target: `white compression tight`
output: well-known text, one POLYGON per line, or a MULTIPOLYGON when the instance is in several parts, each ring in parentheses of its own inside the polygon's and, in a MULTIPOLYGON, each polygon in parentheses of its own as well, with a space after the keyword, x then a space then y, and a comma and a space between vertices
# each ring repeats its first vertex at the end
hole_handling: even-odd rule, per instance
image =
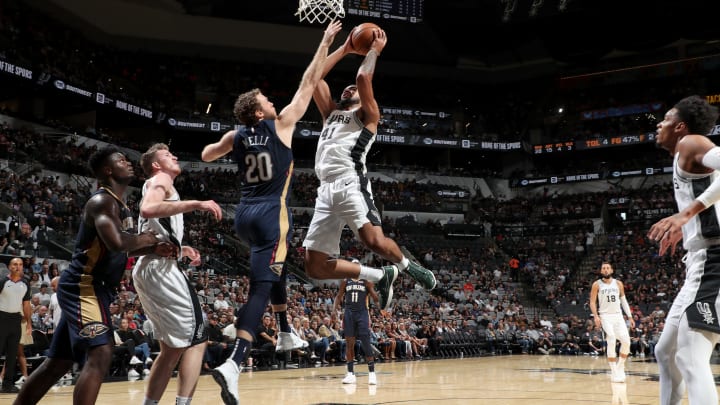
POLYGON ((688 392, 688 399, 690 404, 710 404, 714 405, 718 404, 718 396, 714 378, 710 365, 710 359, 714 348, 720 339, 720 335, 709 332, 705 330, 690 328, 686 316, 682 316, 678 332, 678 338, 676 362, 685 382, 688 392))
POLYGON ((628 330, 624 320, 621 316, 608 316, 606 317, 602 317, 602 326, 605 333, 605 337, 607 344, 607 358, 612 359, 617 358, 616 345, 617 340, 620 340, 620 354, 627 356, 630 351, 630 344, 631 342, 628 330))
POLYGON ((655 348, 655 355, 659 366, 660 400, 660 405, 680 405, 687 384, 689 404, 711 404, 715 405, 719 402, 714 379, 709 362, 714 346, 720 339, 720 335, 697 329, 693 329, 688 326, 687 317, 683 314, 678 325, 666 324, 664 328, 659 341, 655 348))

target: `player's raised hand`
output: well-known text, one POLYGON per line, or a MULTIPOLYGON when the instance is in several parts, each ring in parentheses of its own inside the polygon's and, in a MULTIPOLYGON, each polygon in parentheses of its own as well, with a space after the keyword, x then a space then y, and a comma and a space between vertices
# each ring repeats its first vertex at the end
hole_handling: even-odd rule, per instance
POLYGON ((338 20, 329 22, 328 26, 324 32, 324 35, 322 41, 329 46, 331 45, 334 39, 337 34, 342 28, 342 23, 338 20))

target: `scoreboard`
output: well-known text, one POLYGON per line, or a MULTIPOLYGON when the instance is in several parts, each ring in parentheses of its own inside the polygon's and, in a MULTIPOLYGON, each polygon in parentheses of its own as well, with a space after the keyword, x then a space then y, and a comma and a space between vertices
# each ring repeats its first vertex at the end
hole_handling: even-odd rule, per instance
POLYGON ((424 5, 424 0, 346 0, 345 10, 347 15, 351 16, 366 17, 388 20, 406 21, 412 23, 419 23, 423 21, 424 5))
POLYGON ((557 152, 575 151, 575 141, 563 141, 559 142, 533 145, 533 154, 545 154, 557 152))
POLYGON ((604 137, 575 141, 565 141, 550 143, 532 145, 532 151, 534 155, 573 151, 580 150, 588 150, 608 147, 633 145, 647 143, 655 142, 655 133, 648 133, 646 134, 617 136, 611 137, 604 137))

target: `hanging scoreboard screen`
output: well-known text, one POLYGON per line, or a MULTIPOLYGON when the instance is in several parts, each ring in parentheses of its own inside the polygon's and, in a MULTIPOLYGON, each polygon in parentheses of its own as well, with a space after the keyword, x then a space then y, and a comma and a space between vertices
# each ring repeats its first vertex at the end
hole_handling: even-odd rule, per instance
POLYGON ((346 7, 346 14, 350 16, 367 17, 388 20, 406 21, 412 23, 418 23, 423 22, 424 0, 347 0, 346 7))

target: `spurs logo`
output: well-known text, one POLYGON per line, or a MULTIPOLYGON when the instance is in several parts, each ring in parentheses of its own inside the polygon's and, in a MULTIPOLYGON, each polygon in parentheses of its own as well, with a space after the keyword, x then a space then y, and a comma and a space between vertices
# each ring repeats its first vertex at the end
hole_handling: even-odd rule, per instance
POLYGON ((715 319, 712 312, 711 307, 709 303, 697 302, 696 305, 698 311, 703 317, 704 322, 708 323, 706 324, 711 324, 715 323, 715 319))
POLYGON ((84 338, 92 339, 109 331, 109 326, 99 323, 94 323, 85 326, 80 330, 79 335, 84 338))

